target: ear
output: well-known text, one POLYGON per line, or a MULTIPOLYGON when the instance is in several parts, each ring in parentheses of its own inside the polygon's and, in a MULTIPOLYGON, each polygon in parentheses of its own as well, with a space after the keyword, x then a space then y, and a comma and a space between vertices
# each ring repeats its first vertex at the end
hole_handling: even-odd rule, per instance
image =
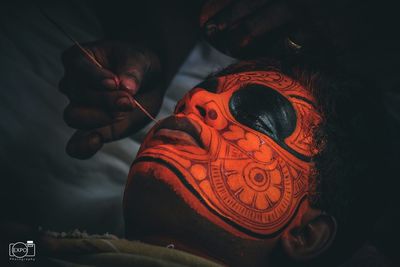
POLYGON ((316 257, 329 248, 336 236, 337 226, 336 220, 331 215, 320 213, 317 216, 303 221, 301 226, 294 228, 285 235, 281 239, 283 249, 292 260, 300 261, 309 260, 316 257))

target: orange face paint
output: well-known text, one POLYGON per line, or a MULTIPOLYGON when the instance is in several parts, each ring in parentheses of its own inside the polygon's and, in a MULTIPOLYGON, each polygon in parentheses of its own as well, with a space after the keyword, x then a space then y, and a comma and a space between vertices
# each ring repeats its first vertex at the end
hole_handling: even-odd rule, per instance
MULTIPOLYGON (((314 107, 315 101, 310 93, 299 84, 283 74, 273 71, 252 71, 217 77, 217 86, 211 90, 207 88, 195 87, 178 103, 174 116, 167 118, 154 127, 148 134, 140 149, 135 162, 158 162, 171 169, 174 175, 162 175, 156 178, 171 186, 184 201, 201 215, 222 228, 238 236, 246 238, 267 238, 276 236, 290 223, 308 192, 308 180, 313 170, 311 159, 316 152, 313 142, 313 131, 322 119, 314 107), (242 115, 241 110, 234 113, 235 105, 248 105, 246 97, 240 97, 236 102, 232 99, 251 87, 262 96, 265 90, 276 99, 267 103, 271 106, 268 112, 242 115), (276 117, 279 111, 282 118, 293 117, 285 126, 276 117), (240 123, 237 116, 242 116, 244 121, 254 121, 254 128, 248 123, 240 123), (283 105, 284 100, 287 110, 282 110, 279 105, 283 105), (262 116, 266 117, 261 121, 262 116)), ((262 98, 252 104, 262 106, 262 98)), ((150 168, 157 168, 158 164, 149 164, 150 168)), ((246 110, 257 110, 247 106, 246 110)), ((129 180, 136 179, 131 174, 129 180)), ((134 162, 131 172, 136 168, 134 162)))

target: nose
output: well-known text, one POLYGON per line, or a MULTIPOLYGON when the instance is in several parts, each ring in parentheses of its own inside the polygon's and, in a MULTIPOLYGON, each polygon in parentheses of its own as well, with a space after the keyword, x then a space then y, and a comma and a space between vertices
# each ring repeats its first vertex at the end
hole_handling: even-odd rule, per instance
POLYGON ((226 126, 227 122, 224 115, 222 109, 223 101, 219 95, 202 89, 195 89, 188 93, 182 101, 178 105, 176 111, 179 113, 183 113, 187 115, 194 114, 201 118, 208 125, 218 129, 226 126))

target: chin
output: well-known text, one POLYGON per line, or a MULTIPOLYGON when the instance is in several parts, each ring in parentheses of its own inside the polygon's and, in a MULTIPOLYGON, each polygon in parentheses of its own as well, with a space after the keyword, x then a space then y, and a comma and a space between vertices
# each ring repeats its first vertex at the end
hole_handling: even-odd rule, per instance
POLYGON ((171 244, 177 249, 191 253, 218 262, 229 265, 248 262, 247 256, 252 253, 252 259, 259 259, 264 257, 266 247, 270 246, 267 240, 258 241, 243 239, 220 227, 203 216, 194 208, 198 203, 188 201, 186 193, 188 189, 180 182, 173 186, 174 181, 180 181, 179 174, 175 173, 168 164, 156 158, 145 158, 139 157, 132 166, 124 197, 124 213, 126 232, 126 238, 132 240, 138 240, 146 243, 165 247, 171 244), (170 182, 165 182, 167 176, 170 182))
POLYGON ((178 174, 171 170, 172 167, 156 158, 148 158, 138 157, 133 164, 129 175, 129 179, 125 189, 124 200, 124 213, 126 233, 126 237, 131 240, 138 240, 146 243, 165 247, 171 244, 177 249, 218 261, 219 256, 210 256, 214 253, 208 250, 206 244, 210 243, 209 236, 205 233, 212 229, 212 231, 220 231, 220 229, 216 229, 207 221, 200 217, 184 199, 182 192, 187 189, 183 187, 172 186, 168 183, 164 182, 166 177, 171 181, 179 181, 178 174))
MULTIPOLYGON (((138 155, 131 168, 125 189, 124 198, 124 202, 125 218, 131 218, 131 214, 142 214, 133 218, 135 224, 142 220, 146 220, 144 225, 146 229, 155 223, 149 223, 148 221, 157 221, 157 224, 169 225, 173 222, 164 222, 171 214, 176 213, 176 206, 183 206, 198 212, 203 207, 198 199, 194 196, 194 192, 187 180, 180 165, 171 161, 165 154, 157 154, 147 153, 145 149, 142 154, 138 155), (171 199, 174 199, 177 204, 171 206, 171 199)), ((175 227, 184 221, 174 221, 175 227)), ((176 215, 181 217, 181 213, 176 215)))

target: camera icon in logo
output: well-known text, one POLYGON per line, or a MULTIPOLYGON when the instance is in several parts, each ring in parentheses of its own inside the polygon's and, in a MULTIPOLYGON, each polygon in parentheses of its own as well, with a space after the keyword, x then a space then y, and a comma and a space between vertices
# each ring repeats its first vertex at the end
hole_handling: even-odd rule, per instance
POLYGON ((9 256, 12 257, 18 258, 33 257, 35 256, 35 245, 33 241, 29 240, 25 243, 21 242, 11 243, 9 245, 9 256))

